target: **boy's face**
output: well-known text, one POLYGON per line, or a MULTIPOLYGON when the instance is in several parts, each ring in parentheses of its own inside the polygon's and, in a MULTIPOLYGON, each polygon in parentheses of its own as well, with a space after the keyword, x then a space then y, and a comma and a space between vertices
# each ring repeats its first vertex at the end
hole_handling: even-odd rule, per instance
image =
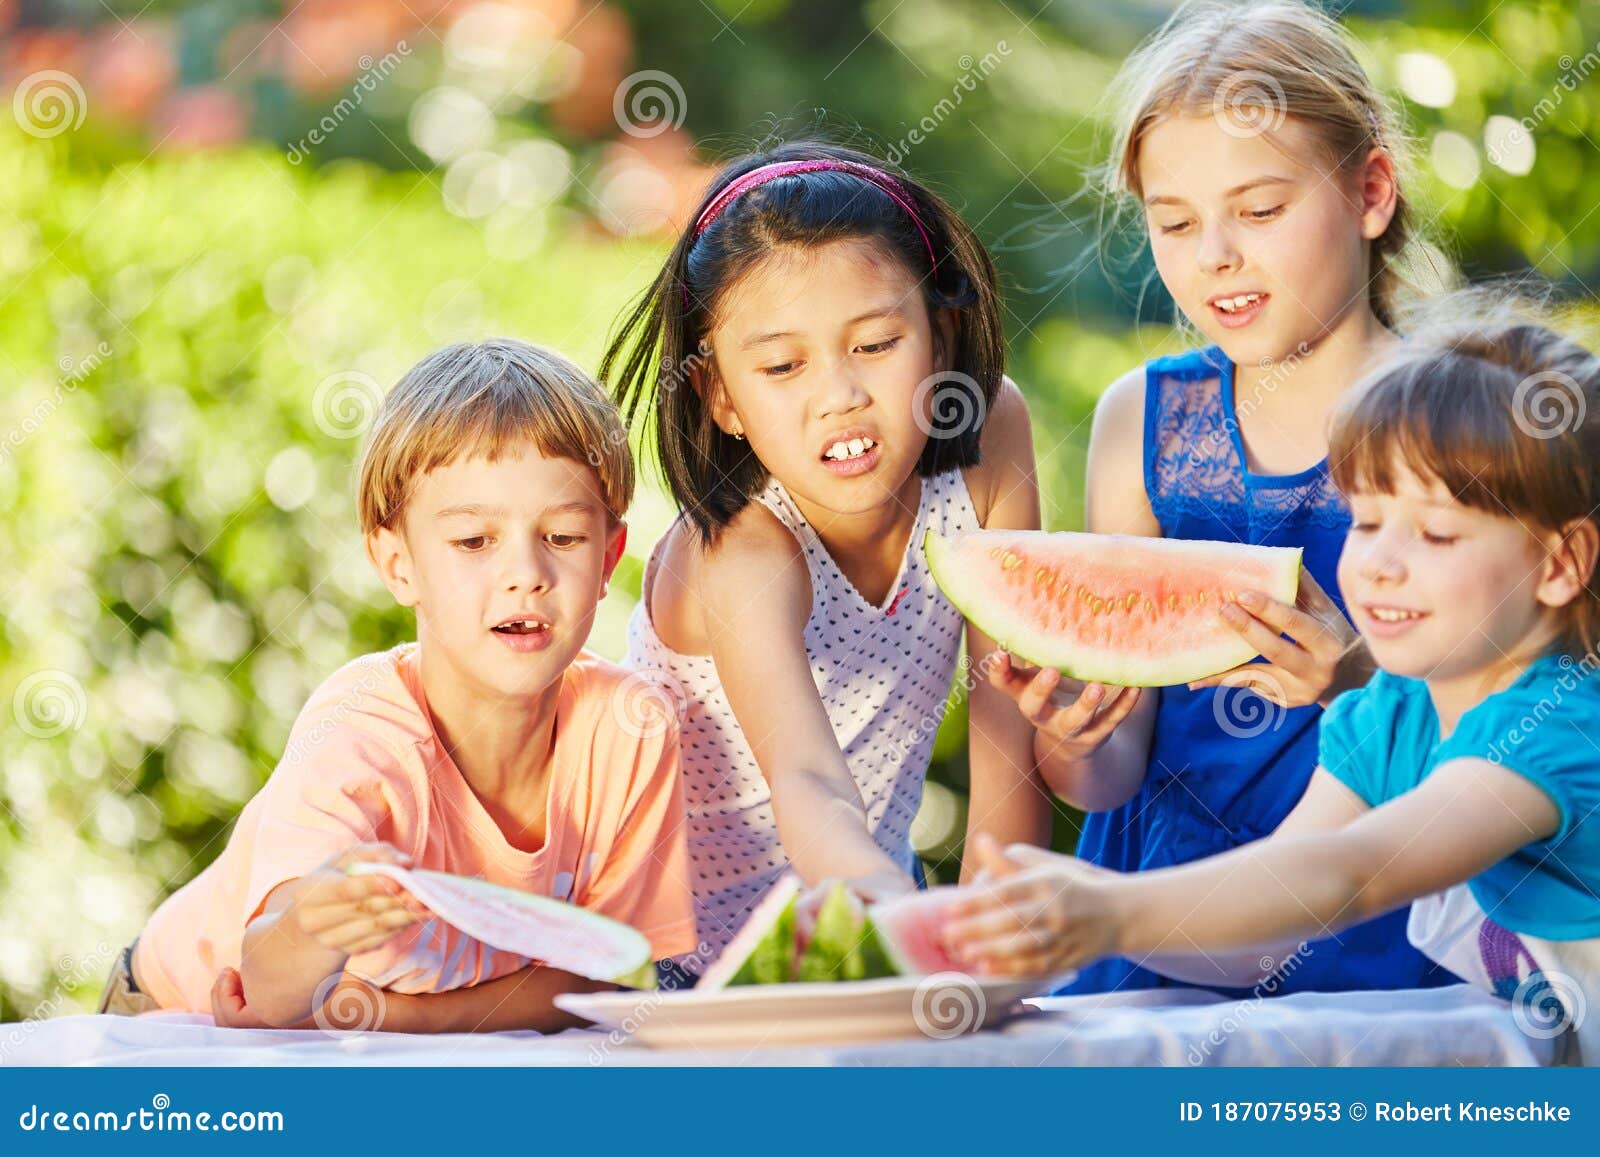
POLYGON ((1492 670, 1512 660, 1528 661, 1530 641, 1541 643, 1554 635, 1554 608, 1568 603, 1577 591, 1551 556, 1561 538, 1538 534, 1513 517, 1495 515, 1458 503, 1436 479, 1425 482, 1409 471, 1398 472, 1394 494, 1351 493, 1352 524, 1338 567, 1340 587, 1354 621, 1380 667, 1394 674, 1436 681, 1492 670))
POLYGON ((419 642, 462 683, 483 694, 520 697, 536 694, 556 682, 587 640, 598 601, 624 549, 626 525, 610 519, 592 468, 566 458, 547 458, 529 444, 492 462, 480 457, 456 460, 421 477, 402 517, 402 533, 381 529, 368 538, 369 557, 398 603, 416 608, 419 642))
POLYGON ((932 430, 944 431, 950 415, 935 419, 930 412, 940 382, 930 380, 954 334, 954 318, 942 315, 936 327, 915 276, 873 242, 850 238, 806 250, 790 247, 774 252, 726 292, 710 337, 719 379, 712 410, 723 431, 744 433, 757 457, 792 492, 831 512, 860 513, 892 500, 915 469, 932 430), (843 444, 846 457, 835 457, 834 445, 843 444))
POLYGON ((1172 117, 1149 128, 1141 143, 1138 166, 1151 249, 1161 279, 1184 314, 1237 365, 1253 365, 1283 359, 1304 345, 1312 345, 1367 300, 1366 275, 1370 240, 1382 234, 1392 216, 1386 159, 1370 160, 1361 173, 1335 172, 1320 160, 1323 150, 1313 132, 1291 117, 1269 132, 1249 133, 1220 116, 1172 117))

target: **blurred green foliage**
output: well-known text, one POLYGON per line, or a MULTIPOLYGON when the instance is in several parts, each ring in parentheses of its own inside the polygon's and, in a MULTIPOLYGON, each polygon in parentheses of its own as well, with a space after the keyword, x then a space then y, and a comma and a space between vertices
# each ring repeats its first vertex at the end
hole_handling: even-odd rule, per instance
MULTIPOLYGON (((65 1011, 93 997, 106 966, 162 897, 210 861, 238 811, 274 765, 305 694, 346 659, 408 637, 410 625, 368 571, 355 530, 351 470, 362 420, 383 388, 424 351, 451 340, 504 332, 552 344, 592 368, 616 313, 657 268, 663 242, 609 237, 593 220, 597 153, 579 148, 576 187, 508 233, 448 211, 437 174, 417 172, 400 110, 376 102, 310 164, 292 165, 267 143, 202 155, 146 155, 146 142, 98 124, 49 140, 0 131, 0 362, 9 383, 0 400, 0 692, 11 706, 0 745, 0 1019, 65 1011)), ((818 128, 887 150, 952 197, 995 250, 1006 285, 1013 374, 1031 399, 1048 527, 1078 527, 1088 420, 1099 392, 1114 375, 1183 342, 1135 244, 1099 246, 1087 176, 1107 127, 1102 94, 1120 56, 1167 12, 1165 4, 1003 3, 998 0, 812 0, 629 0, 637 67, 666 71, 686 92, 685 125, 711 160, 778 133, 818 128)), ((1600 271, 1600 171, 1592 138, 1600 117, 1600 10, 1557 3, 1437 3, 1352 5, 1373 73, 1404 109, 1418 159, 1412 190, 1435 237, 1473 275, 1535 270, 1580 292, 1600 271), (1446 61, 1455 92, 1440 108, 1404 96, 1405 53, 1446 61), (1535 153, 1523 174, 1491 162, 1490 117, 1531 124, 1535 153), (1462 141, 1477 170, 1465 180, 1462 141)), ((965 777, 964 712, 959 702, 940 734, 920 841, 938 877, 958 863, 965 777)), ((672 515, 664 495, 647 485, 633 514, 632 550, 592 643, 617 657, 642 558, 672 515)), ((563 139, 534 106, 507 132, 563 139)), ((313 108, 283 122, 281 146, 318 112, 313 108)), ((1061 814, 1056 844, 1072 845, 1072 816, 1061 814)), ((151 11, 216 9, 172 0, 151 11)))

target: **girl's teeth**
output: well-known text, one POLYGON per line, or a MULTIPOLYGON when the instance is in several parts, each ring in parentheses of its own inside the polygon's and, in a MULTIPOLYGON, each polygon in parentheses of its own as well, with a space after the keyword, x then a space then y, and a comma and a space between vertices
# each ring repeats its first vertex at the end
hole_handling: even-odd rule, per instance
POLYGON ((1373 608, 1372 612, 1373 617, 1380 621, 1387 622, 1397 622, 1421 617, 1420 612, 1373 608))
POLYGON ((835 460, 844 460, 859 456, 874 447, 876 443, 870 439, 853 439, 848 442, 841 441, 835 443, 830 447, 825 456, 835 460))
POLYGON ((1238 295, 1231 299, 1219 299, 1215 304, 1226 312, 1232 312, 1252 304, 1260 300, 1260 294, 1238 295))

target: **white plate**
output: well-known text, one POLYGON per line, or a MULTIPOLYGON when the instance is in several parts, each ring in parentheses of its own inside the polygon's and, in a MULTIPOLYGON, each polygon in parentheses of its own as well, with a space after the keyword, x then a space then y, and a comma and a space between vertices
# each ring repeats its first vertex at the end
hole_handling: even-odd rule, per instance
POLYGON ((949 1038, 992 1025, 1020 1010, 1021 999, 1050 991, 1071 978, 1019 980, 975 978, 959 973, 943 973, 925 977, 897 977, 869 981, 738 986, 717 991, 572 993, 556 995, 555 1005, 605 1028, 621 1031, 632 1041, 652 1047, 736 1048, 857 1042, 899 1037, 949 1038))

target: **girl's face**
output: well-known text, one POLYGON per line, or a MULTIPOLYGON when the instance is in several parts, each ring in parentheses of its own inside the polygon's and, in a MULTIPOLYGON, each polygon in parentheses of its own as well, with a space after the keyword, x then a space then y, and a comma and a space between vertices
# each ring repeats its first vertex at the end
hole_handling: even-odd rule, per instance
POLYGON ((1533 530, 1515 518, 1463 506, 1436 480, 1423 481, 1410 471, 1397 469, 1394 494, 1356 493, 1349 495, 1352 523, 1338 567, 1339 582, 1352 618, 1380 667, 1394 674, 1431 680, 1448 680, 1479 672, 1490 672, 1509 662, 1524 662, 1556 636, 1555 608, 1568 604, 1581 591, 1562 557, 1562 536, 1533 530))
POLYGON ((949 346, 954 321, 943 314, 939 329, 932 323, 922 290, 913 273, 868 240, 842 240, 812 249, 785 247, 764 260, 725 294, 709 339, 716 365, 712 413, 725 433, 742 433, 761 462, 791 491, 823 509, 844 514, 868 511, 896 497, 915 469, 929 436, 929 381, 949 346))
POLYGON ((1237 365, 1276 361, 1315 343, 1354 311, 1367 309, 1368 243, 1386 230, 1394 210, 1393 170, 1387 155, 1376 149, 1357 173, 1333 171, 1320 159, 1325 151, 1309 128, 1291 117, 1274 131, 1249 135, 1223 117, 1185 116, 1160 121, 1144 134, 1137 160, 1150 240, 1158 274, 1184 314, 1237 365))

